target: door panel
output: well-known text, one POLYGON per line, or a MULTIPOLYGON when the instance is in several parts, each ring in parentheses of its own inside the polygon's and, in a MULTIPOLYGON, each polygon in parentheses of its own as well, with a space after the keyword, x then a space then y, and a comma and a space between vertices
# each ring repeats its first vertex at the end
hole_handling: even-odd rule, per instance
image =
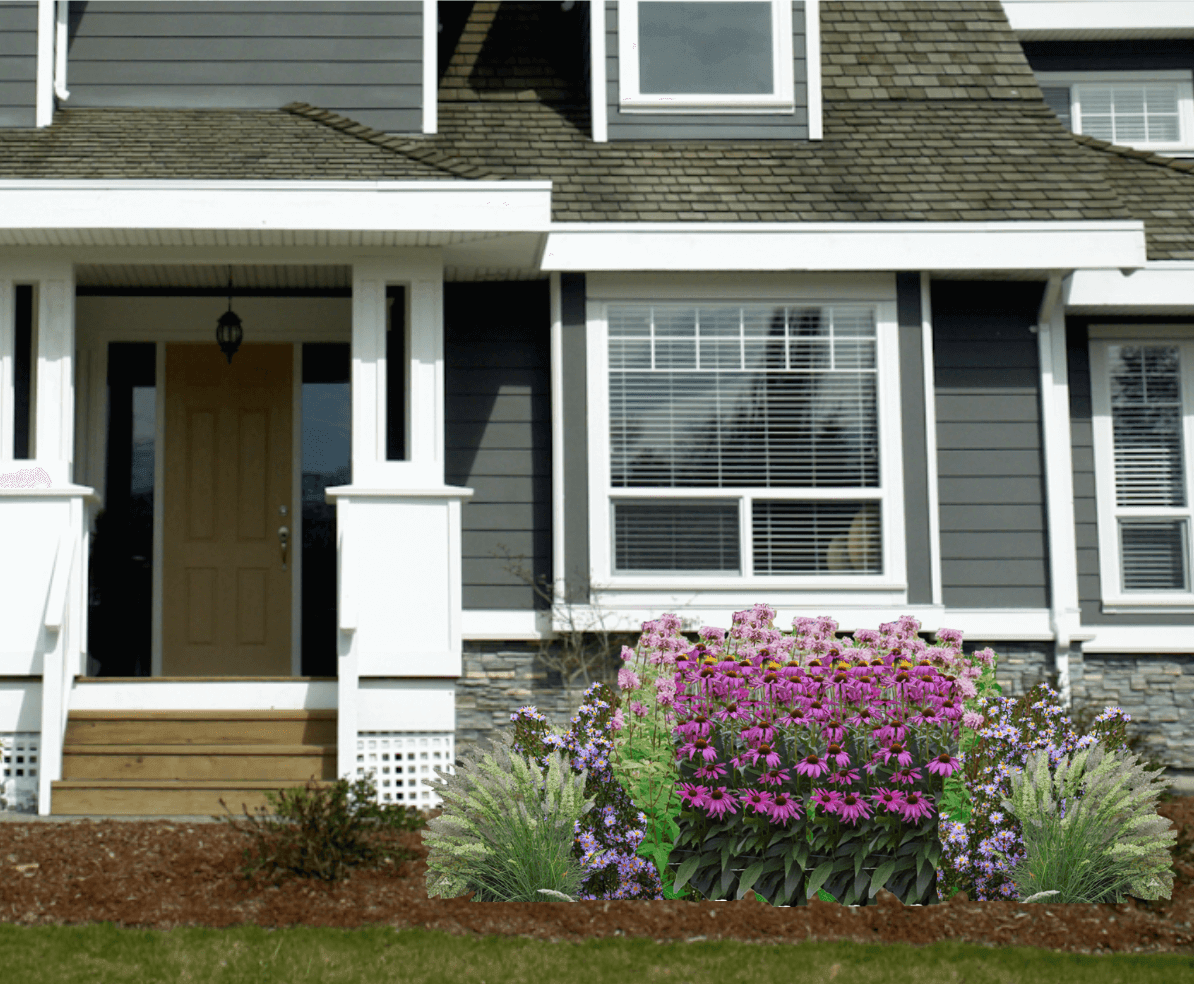
POLYGON ((292 527, 291 476, 292 380, 293 350, 291 345, 243 344, 229 365, 215 344, 176 344, 166 346, 163 573, 163 676, 288 676, 291 672, 291 573, 284 569, 278 527, 292 527))

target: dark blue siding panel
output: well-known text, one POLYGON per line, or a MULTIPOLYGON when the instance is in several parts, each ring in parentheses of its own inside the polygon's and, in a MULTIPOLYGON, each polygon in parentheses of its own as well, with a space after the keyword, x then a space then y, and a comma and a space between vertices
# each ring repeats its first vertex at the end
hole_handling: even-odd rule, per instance
POLYGON ((564 427, 563 477, 565 490, 564 533, 565 571, 561 574, 566 580, 569 600, 588 603, 589 564, 588 431, 587 402, 586 283, 584 274, 564 273, 561 278, 562 362, 562 384, 564 427))
MULTIPOLYGON (((1075 517, 1075 534, 1078 570, 1079 600, 1083 624, 1194 625, 1194 614, 1123 614, 1107 613, 1102 610, 1093 444, 1091 389, 1088 318, 1069 318, 1067 329, 1068 369, 1070 392, 1071 435, 1075 517)), ((1182 319, 1166 318, 1134 318, 1128 323, 1135 325, 1156 321, 1171 325, 1182 319)), ((1121 319, 1100 317, 1097 323, 1108 324, 1121 319)))
POLYGON ((945 605, 966 608, 1046 607, 1048 603, 1046 536, 1039 416, 1037 338, 1029 329, 1035 325, 1043 284, 938 281, 932 285, 932 304, 943 593, 945 605))
POLYGON ((274 109, 298 100, 340 113, 367 125, 390 132, 420 132, 422 125, 422 4, 413 2, 146 2, 91 1, 71 3, 71 36, 68 75, 71 106, 274 109))
POLYGON ((37 2, 0 4, 0 127, 34 127, 36 122, 37 2))
POLYGON ((446 482, 473 488, 475 495, 462 506, 463 602, 465 609, 531 609, 536 607, 535 591, 525 578, 551 580, 551 480, 549 295, 546 282, 525 283, 448 283, 445 287, 446 482))
POLYGON ((904 516, 908 597, 910 603, 932 603, 926 425, 924 392, 923 325, 919 273, 898 273, 897 278, 897 306, 898 310, 904 488, 904 516))
POLYGON ((630 139, 643 140, 670 139, 727 139, 750 140, 779 139, 802 140, 808 138, 805 23, 804 3, 798 0, 792 4, 795 112, 786 114, 733 115, 702 114, 698 115, 625 113, 619 112, 619 58, 617 4, 606 1, 606 77, 608 116, 608 135, 610 140, 630 139))

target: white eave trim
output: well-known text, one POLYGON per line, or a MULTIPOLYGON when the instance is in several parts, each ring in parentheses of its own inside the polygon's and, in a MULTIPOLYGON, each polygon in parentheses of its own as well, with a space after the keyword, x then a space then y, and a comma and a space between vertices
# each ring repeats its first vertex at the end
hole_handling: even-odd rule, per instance
POLYGON ((753 271, 962 270, 1092 268, 1139 268, 1147 262, 1143 223, 1137 220, 1031 222, 754 223, 557 223, 550 228, 541 268, 551 272, 749 270, 753 271))
POLYGON ((256 181, 100 180, 1 180, 0 185, 0 230, 41 230, 154 229, 255 232, 284 231, 373 232, 410 231, 542 232, 550 226, 551 181, 256 181))
POLYGON ((1066 300, 1066 308, 1069 313, 1152 313, 1156 314, 1187 313, 1194 309, 1194 261, 1153 262, 1133 272, 1110 269, 1094 270, 1075 270, 1066 300))
POLYGON ((1194 633, 1189 625, 1095 625, 1084 626, 1084 630, 1091 638, 1082 647, 1085 654, 1105 653, 1158 655, 1163 654, 1194 653, 1194 633))
POLYGON ((1003 0, 1003 6, 1011 26, 1024 40, 1111 37, 1194 37, 1194 6, 1185 0, 1003 0))

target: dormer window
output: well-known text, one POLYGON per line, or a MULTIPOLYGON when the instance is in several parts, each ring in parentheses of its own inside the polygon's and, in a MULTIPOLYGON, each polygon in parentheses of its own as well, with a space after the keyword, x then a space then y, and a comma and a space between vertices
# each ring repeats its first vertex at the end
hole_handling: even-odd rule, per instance
POLYGON ((624 112, 729 113, 770 113, 794 111, 792 3, 743 0, 624 0, 618 5, 619 25, 620 110, 624 112))
POLYGON ((1066 73, 1038 72, 1037 78, 1046 101, 1066 127, 1074 132, 1130 147, 1170 153, 1188 152, 1194 148, 1194 87, 1190 70, 1145 72, 1080 72, 1066 73))

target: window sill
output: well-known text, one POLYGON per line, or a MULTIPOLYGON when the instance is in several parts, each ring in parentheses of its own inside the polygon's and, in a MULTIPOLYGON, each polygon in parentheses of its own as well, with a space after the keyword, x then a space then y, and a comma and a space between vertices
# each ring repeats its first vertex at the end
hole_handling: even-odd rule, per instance
POLYGON ((648 101, 644 100, 625 101, 618 105, 618 111, 623 114, 720 115, 793 115, 795 111, 794 100, 778 100, 774 102, 730 103, 719 103, 711 101, 696 102, 685 100, 648 101))
POLYGON ((1150 600, 1144 601, 1136 599, 1105 599, 1101 605, 1101 611, 1106 614, 1194 614, 1194 596, 1184 596, 1179 599, 1150 600))
POLYGON ((822 578, 771 577, 681 576, 661 575, 614 575, 592 582, 591 587, 596 590, 650 590, 739 591, 798 590, 804 592, 830 591, 885 592, 904 591, 908 588, 905 582, 877 578, 872 575, 826 577, 822 578))

